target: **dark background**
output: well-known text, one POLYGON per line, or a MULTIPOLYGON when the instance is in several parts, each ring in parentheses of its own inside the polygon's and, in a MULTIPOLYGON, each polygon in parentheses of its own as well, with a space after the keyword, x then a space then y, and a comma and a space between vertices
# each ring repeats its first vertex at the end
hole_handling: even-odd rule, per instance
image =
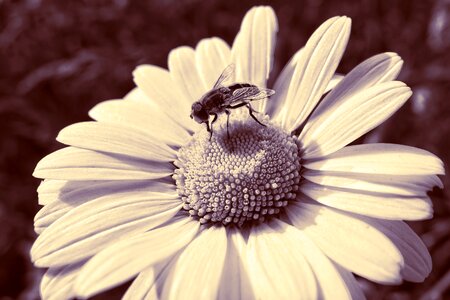
MULTIPOLYGON (((406 62, 399 78, 413 88, 414 95, 408 103, 386 123, 364 137, 360 141, 400 143, 424 148, 440 156, 448 167, 450 138, 449 103, 450 83, 450 0, 330 1, 307 0, 299 1, 269 1, 229 0, 207 1, 192 0, 130 1, 125 0, 105 1, 62 1, 26 0, 8 1, 0 0, 0 130, 2 143, 0 154, 0 299, 34 299, 38 297, 38 284, 44 270, 35 269, 29 261, 28 252, 35 237, 32 227, 33 216, 38 209, 36 190, 39 181, 30 176, 39 158, 61 147, 54 139, 61 128, 71 123, 87 120, 87 110, 102 100, 121 97, 134 87, 131 72, 137 65, 146 63, 167 67, 166 59, 170 50, 181 45, 194 46, 202 37, 219 36, 231 44, 246 11, 254 5, 266 3, 272 5, 278 15, 279 29, 273 75, 277 74, 295 51, 302 47, 313 30, 328 18, 337 15, 347 15, 353 19, 352 33, 348 47, 338 71, 345 74, 358 63, 375 54, 386 51, 396 51, 406 62)), ((363 285, 370 299, 435 299, 450 297, 450 217, 449 191, 435 189, 432 193, 435 210, 434 220, 410 223, 430 249, 434 264, 433 272, 423 284, 406 283, 399 286, 380 286, 363 280, 363 285)), ((446 187, 450 186, 449 177, 443 177, 446 187)))

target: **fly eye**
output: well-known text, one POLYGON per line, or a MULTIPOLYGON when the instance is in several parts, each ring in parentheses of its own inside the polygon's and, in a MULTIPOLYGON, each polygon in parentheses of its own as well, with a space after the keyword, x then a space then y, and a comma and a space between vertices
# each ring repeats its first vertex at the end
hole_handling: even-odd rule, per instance
POLYGON ((198 112, 202 110, 202 105, 199 104, 199 103, 195 103, 192 105, 192 109, 194 112, 198 112))

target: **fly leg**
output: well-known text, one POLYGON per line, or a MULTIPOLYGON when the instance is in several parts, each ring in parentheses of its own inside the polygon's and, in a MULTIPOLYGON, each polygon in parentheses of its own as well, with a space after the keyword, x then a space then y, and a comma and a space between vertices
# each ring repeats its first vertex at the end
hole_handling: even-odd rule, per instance
POLYGON ((226 108, 233 109, 238 108, 244 106, 245 106, 249 103, 245 102, 244 102, 234 105, 230 105, 226 106, 226 108))
POLYGON ((250 116, 258 123, 263 126, 266 127, 266 125, 260 122, 253 113, 253 112, 257 112, 251 107, 250 103, 247 103, 247 107, 249 111, 250 116))
POLYGON ((227 136, 228 140, 230 140, 229 127, 229 118, 231 113, 230 111, 226 109, 225 112, 227 116, 227 136))
POLYGON ((218 117, 218 115, 217 114, 213 114, 214 116, 213 121, 212 119, 210 126, 208 122, 207 124, 207 131, 210 132, 210 136, 209 140, 211 140, 213 132, 213 128, 212 127, 213 123, 215 123, 218 117))
POLYGON ((266 125, 260 122, 253 113, 254 112, 258 112, 252 108, 249 102, 243 102, 233 106, 231 105, 227 106, 227 108, 231 108, 232 109, 241 107, 246 106, 248 108, 250 116, 260 125, 265 127, 266 125))
POLYGON ((208 140, 211 140, 212 135, 212 131, 209 124, 209 121, 203 123, 207 124, 206 125, 206 128, 207 130, 210 134, 210 139, 208 140))

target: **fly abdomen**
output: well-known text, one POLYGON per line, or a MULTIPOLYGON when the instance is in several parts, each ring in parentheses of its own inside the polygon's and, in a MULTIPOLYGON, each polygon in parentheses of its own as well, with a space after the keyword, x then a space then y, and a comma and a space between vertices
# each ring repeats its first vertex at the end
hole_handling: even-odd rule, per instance
POLYGON ((247 83, 238 83, 231 85, 227 88, 229 88, 232 94, 235 90, 242 88, 249 87, 256 87, 255 85, 247 83))

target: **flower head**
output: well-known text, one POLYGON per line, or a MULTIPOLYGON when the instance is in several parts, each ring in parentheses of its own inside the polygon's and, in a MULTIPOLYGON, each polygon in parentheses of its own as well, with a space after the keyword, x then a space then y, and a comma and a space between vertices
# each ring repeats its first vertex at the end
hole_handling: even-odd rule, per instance
POLYGON ((281 72, 273 87, 267 88, 267 80, 272 66, 277 20, 271 7, 256 7, 249 11, 231 48, 220 38, 203 39, 196 48, 180 47, 169 53, 168 70, 148 65, 138 67, 134 73, 136 88, 122 100, 101 102, 89 112, 94 121, 74 124, 60 131, 57 140, 68 146, 49 155, 39 162, 33 175, 44 180, 38 189, 40 205, 45 205, 35 217, 35 230, 39 235, 30 253, 36 266, 48 268, 41 285, 42 298, 88 297, 133 279, 124 299, 154 297, 164 299, 339 299, 364 297, 352 273, 380 283, 393 284, 404 280, 422 282, 431 270, 431 259, 424 244, 402 220, 420 220, 432 217, 432 207, 426 191, 442 184, 436 174, 443 174, 442 162, 430 152, 411 147, 391 144, 347 145, 390 117, 412 95, 409 87, 395 79, 403 62, 395 53, 384 53, 367 59, 344 77, 334 74, 350 35, 350 19, 346 17, 331 18, 321 25, 281 72), (231 79, 216 87, 217 79, 230 64, 236 66, 231 79), (275 90, 270 99, 247 95, 251 92, 275 90), (205 116, 199 117, 201 109, 213 120, 204 125, 205 116), (195 102, 197 123, 189 117, 195 102))

